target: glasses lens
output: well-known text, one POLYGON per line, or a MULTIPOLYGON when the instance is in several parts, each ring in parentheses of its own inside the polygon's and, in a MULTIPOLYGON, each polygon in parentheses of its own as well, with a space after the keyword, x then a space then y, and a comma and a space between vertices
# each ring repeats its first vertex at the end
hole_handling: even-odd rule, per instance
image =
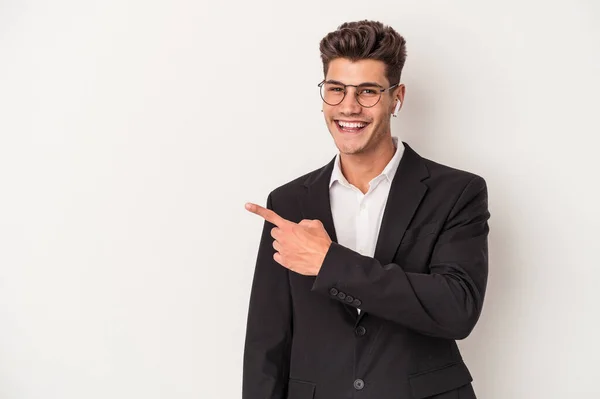
POLYGON ((321 87, 321 96, 324 101, 330 105, 335 105, 339 104, 343 100, 345 93, 344 86, 337 84, 328 83, 324 83, 321 87))
POLYGON ((367 107, 371 107, 375 105, 379 100, 381 95, 380 88, 376 86, 359 86, 357 92, 358 97, 358 101, 362 106, 367 107))

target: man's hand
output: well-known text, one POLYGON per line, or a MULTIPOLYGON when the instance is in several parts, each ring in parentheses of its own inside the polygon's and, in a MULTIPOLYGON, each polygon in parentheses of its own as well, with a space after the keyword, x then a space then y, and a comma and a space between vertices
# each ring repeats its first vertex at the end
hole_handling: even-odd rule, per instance
POLYGON ((299 223, 292 222, 283 218, 271 210, 252 203, 247 203, 245 206, 247 210, 260 216, 265 220, 276 226, 271 231, 271 235, 274 239, 273 246, 276 252, 273 257, 279 264, 297 273, 304 275, 313 276, 317 275, 321 267, 326 254, 332 242, 321 221, 304 219, 299 223))

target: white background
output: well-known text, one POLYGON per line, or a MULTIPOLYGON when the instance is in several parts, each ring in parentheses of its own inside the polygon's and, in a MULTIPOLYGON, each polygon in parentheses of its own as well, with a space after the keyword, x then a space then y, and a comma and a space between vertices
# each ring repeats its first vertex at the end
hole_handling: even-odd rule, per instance
POLYGON ((482 175, 487 180, 490 199, 490 276, 483 314, 471 337, 459 343, 481 399, 588 398, 600 396, 597 379, 600 329, 599 182, 600 5, 594 1, 317 1, 295 3, 261 0, 248 2, 146 1, 0 1, 0 399, 188 398, 239 399, 247 303, 262 221, 244 210, 246 200, 264 204, 270 190, 329 161, 337 151, 323 122, 317 84, 322 78, 318 47, 320 38, 346 20, 375 19, 391 25, 407 38, 408 57, 402 78, 407 87, 406 102, 392 130, 425 157, 482 175))

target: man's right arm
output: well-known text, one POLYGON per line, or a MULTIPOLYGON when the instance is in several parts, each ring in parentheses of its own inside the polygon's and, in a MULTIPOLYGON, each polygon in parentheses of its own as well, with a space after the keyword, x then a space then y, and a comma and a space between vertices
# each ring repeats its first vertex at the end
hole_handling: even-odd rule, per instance
MULTIPOLYGON (((284 399, 287 390, 292 332, 292 318, 291 299, 288 270, 273 259, 274 251, 271 230, 275 226, 265 220, 259 247, 250 296, 244 352, 243 368, 242 399, 284 399)), ((266 205, 267 209, 273 209, 271 195, 269 194, 266 205)))

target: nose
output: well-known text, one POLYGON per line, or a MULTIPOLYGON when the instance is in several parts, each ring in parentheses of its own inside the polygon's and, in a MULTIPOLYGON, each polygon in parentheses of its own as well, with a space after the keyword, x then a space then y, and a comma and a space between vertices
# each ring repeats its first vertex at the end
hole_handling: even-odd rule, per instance
POLYGON ((344 115, 354 115, 359 114, 362 110, 362 106, 358 103, 355 91, 357 89, 353 87, 346 87, 347 92, 342 102, 338 105, 340 112, 344 115))

